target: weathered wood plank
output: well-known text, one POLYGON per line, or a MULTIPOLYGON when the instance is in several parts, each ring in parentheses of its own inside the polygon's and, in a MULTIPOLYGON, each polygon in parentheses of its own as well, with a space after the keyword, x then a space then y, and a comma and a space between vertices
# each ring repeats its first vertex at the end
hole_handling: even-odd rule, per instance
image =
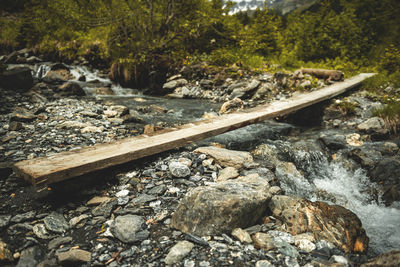
POLYGON ((242 112, 224 115, 214 119, 181 126, 174 130, 146 137, 142 136, 128 138, 110 143, 101 144, 76 150, 61 153, 51 156, 22 161, 14 164, 13 168, 17 175, 25 179, 35 185, 46 185, 64 180, 98 170, 117 165, 165 151, 213 136, 217 135, 252 124, 271 118, 289 113, 314 104, 341 94, 350 89, 358 85, 365 79, 375 74, 361 74, 357 76, 313 92, 305 93, 289 99, 275 102, 242 112))

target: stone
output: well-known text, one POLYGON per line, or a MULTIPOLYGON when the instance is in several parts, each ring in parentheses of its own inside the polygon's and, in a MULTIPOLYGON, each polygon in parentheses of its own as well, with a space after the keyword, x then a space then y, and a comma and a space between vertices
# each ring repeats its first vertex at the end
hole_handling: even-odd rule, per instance
POLYGON ((268 234, 259 232, 255 234, 254 234, 252 238, 252 239, 254 243, 254 247, 260 249, 267 251, 271 250, 275 248, 274 240, 273 237, 268 234))
POLYGON ((52 69, 43 77, 43 81, 53 84, 59 84, 69 80, 73 80, 75 78, 70 72, 68 69, 58 69, 54 70, 52 69))
POLYGON ((71 249, 71 250, 57 254, 57 258, 59 263, 64 266, 76 266, 79 264, 85 263, 89 263, 91 260, 91 256, 92 258, 91 252, 79 249, 71 249))
POLYGON ((36 266, 40 263, 43 258, 43 253, 39 247, 37 246, 33 246, 22 251, 20 258, 17 265, 15 266, 20 267, 29 267, 36 266))
POLYGON ((92 93, 96 95, 114 95, 114 91, 109 87, 95 87, 97 88, 92 88, 92 93))
POLYGON ((111 231, 116 238, 125 243, 132 243, 144 240, 148 237, 149 233, 147 230, 143 230, 142 225, 146 223, 143 218, 139 216, 135 215, 124 215, 116 217, 116 218, 111 226, 111 231))
POLYGON ((0 87, 7 89, 9 89, 19 91, 27 91, 33 87, 33 79, 30 68, 24 67, 18 67, 10 70, 6 70, 1 73, 0 76, 0 87))
POLYGON ((32 113, 29 111, 23 108, 16 108, 12 114, 10 120, 10 121, 25 122, 30 122, 36 120, 37 116, 32 113))
POLYGON ((319 138, 326 147, 332 150, 337 150, 342 149, 346 147, 346 138, 344 135, 336 134, 321 134, 321 136, 319 138))
POLYGON ((82 96, 86 95, 85 91, 83 89, 78 83, 74 82, 66 82, 58 87, 56 91, 61 95, 64 96, 82 96))
POLYGON ((8 248, 8 245, 0 240, 0 263, 3 262, 11 262, 13 261, 13 257, 11 252, 8 248))
POLYGON ((0 229, 4 228, 8 226, 11 218, 11 215, 0 215, 0 229))
POLYGON ((269 207, 272 212, 272 215, 282 222, 281 228, 293 235, 309 232, 313 234, 315 239, 324 239, 332 243, 341 248, 346 252, 354 252, 363 253, 368 249, 369 239, 366 234, 358 217, 352 212, 340 206, 334 205, 329 205, 323 202, 313 202, 297 197, 274 195, 269 203, 269 207))
POLYGON ((103 132, 104 128, 102 127, 91 126, 87 126, 82 129, 81 128, 81 132, 82 134, 89 133, 99 133, 103 132))
POLYGON ((18 214, 11 218, 11 222, 14 223, 19 223, 27 221, 32 220, 35 218, 36 212, 34 211, 30 211, 22 214, 18 214))
POLYGON ((117 112, 117 116, 120 117, 125 116, 123 115, 128 115, 129 113, 129 108, 125 106, 121 105, 113 105, 108 108, 109 110, 117 112))
POLYGON ((231 235, 238 239, 240 242, 245 243, 252 243, 252 240, 250 234, 246 231, 240 228, 236 228, 232 231, 231 235))
POLYGON ((267 260, 259 260, 261 261, 257 261, 255 267, 273 267, 276 265, 271 264, 271 262, 267 260))
POLYGON ((38 238, 43 239, 49 239, 50 237, 48 232, 44 224, 37 224, 33 226, 33 232, 38 238))
POLYGON ((233 167, 239 169, 243 168, 243 167, 254 162, 253 158, 249 152, 241 151, 230 150, 211 146, 208 147, 202 147, 198 148, 193 152, 201 154, 205 154, 215 159, 218 164, 225 167, 233 167))
POLYGON ((222 114, 226 114, 235 111, 243 110, 244 106, 244 105, 243 101, 239 98, 235 98, 233 99, 228 101, 223 104, 220 109, 219 113, 222 114))
POLYGON ((66 221, 63 215, 58 213, 52 213, 44 218, 44 220, 43 220, 45 225, 48 230, 57 233, 63 233, 70 228, 66 221))
POLYGON ((182 163, 178 162, 171 162, 169 165, 169 169, 173 177, 180 178, 184 178, 190 176, 191 172, 190 168, 186 165, 182 163))
POLYGON ((59 248, 60 246, 64 244, 71 243, 73 239, 72 238, 72 237, 67 236, 69 237, 58 237, 52 240, 48 243, 48 249, 51 250, 59 248))
POLYGON ((64 121, 56 126, 57 128, 62 129, 69 129, 80 128, 84 128, 88 126, 90 126, 86 123, 85 123, 77 121, 64 121))
POLYGON ((358 147, 363 145, 363 141, 360 140, 361 136, 359 134, 355 133, 351 134, 346 135, 346 140, 347 144, 351 145, 352 146, 358 147))
POLYGON ((163 86, 163 88, 165 92, 171 92, 176 88, 181 87, 187 84, 189 82, 185 79, 178 79, 167 82, 163 86))
POLYGON ((266 204, 270 198, 268 181, 256 175, 250 175, 248 176, 222 182, 208 186, 202 186, 189 191, 181 201, 171 219, 171 227, 175 228, 185 233, 191 233, 199 236, 212 235, 216 235, 224 233, 229 233, 235 228, 244 228, 255 224, 263 215, 266 209, 266 204))
POLYGON ((373 134, 375 133, 380 134, 384 134, 388 133, 388 129, 386 127, 385 121, 381 118, 377 117, 373 117, 358 125, 357 128, 360 131, 365 132, 369 134, 373 134))
POLYGON ((382 254, 373 259, 369 260, 368 262, 361 265, 361 267, 373 267, 378 266, 385 267, 400 266, 400 250, 397 250, 382 254))
POLYGON ((175 245, 171 248, 165 259, 165 264, 170 265, 177 263, 178 263, 189 254, 194 247, 194 244, 188 241, 180 241, 175 245))
POLYGON ((297 247, 302 250, 308 252, 310 252, 316 249, 316 245, 312 242, 316 241, 311 233, 304 233, 302 234, 296 235, 294 238, 294 242, 297 247))
POLYGON ((227 167, 223 169, 219 172, 219 174, 217 180, 218 182, 225 181, 231 179, 237 178, 239 175, 239 173, 237 169, 233 167, 227 167))
POLYGON ((94 197, 87 202, 87 205, 90 206, 96 206, 101 204, 105 202, 108 202, 112 199, 108 197, 94 196, 96 197, 94 197))
POLYGON ((72 228, 76 226, 82 222, 83 221, 87 220, 89 217, 90 219, 89 215, 85 214, 82 214, 82 215, 75 217, 71 219, 70 218, 69 225, 72 228))

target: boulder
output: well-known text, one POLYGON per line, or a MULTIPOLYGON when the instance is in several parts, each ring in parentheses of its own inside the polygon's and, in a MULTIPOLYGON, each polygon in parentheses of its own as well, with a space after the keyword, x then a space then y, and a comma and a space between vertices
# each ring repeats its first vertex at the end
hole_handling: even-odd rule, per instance
POLYGON ((6 70, 2 73, 0 75, 0 87, 7 89, 9 89, 21 91, 27 91, 33 87, 33 79, 32 74, 30 69, 26 67, 18 67, 10 70, 6 70))
POLYGON ((73 80, 75 78, 70 72, 68 69, 58 69, 56 70, 51 70, 44 76, 43 81, 54 84, 59 84, 69 80, 73 80))
POLYGON ((236 111, 243 110, 244 106, 244 105, 243 101, 239 98, 235 98, 233 99, 228 101, 224 103, 221 107, 219 112, 222 114, 230 113, 231 112, 236 111))
POLYGON ((198 187, 189 192, 181 201, 177 209, 171 219, 171 227, 175 228, 186 233, 191 233, 199 236, 214 235, 231 232, 234 228, 245 228, 255 224, 264 214, 267 207, 267 203, 271 196, 269 192, 269 186, 268 181, 255 174, 247 176, 219 183, 214 185, 198 187))
POLYGON ((358 125, 357 128, 358 130, 369 134, 373 134, 384 135, 388 133, 388 128, 387 130, 386 125, 383 119, 378 117, 373 117, 358 125))
POLYGON ((400 201, 400 177, 399 173, 400 167, 400 157, 388 157, 390 158, 385 158, 381 160, 375 165, 370 173, 370 177, 371 181, 375 182, 382 185, 384 193, 382 197, 385 202, 390 205, 395 201, 400 201))
POLYGON ((78 83, 72 82, 66 82, 57 88, 57 92, 64 96, 74 96, 72 95, 78 96, 82 96, 86 95, 85 91, 82 88, 78 83))
POLYGON ((206 147, 202 147, 198 148, 193 152, 205 154, 213 158, 216 162, 222 166, 227 167, 234 167, 240 169, 248 165, 254 163, 253 158, 249 152, 230 150, 222 148, 211 146, 206 147))
POLYGON ((280 227, 293 235, 309 232, 313 234, 314 238, 318 240, 324 239, 332 243, 341 248, 346 252, 355 253, 362 253, 366 252, 368 248, 369 240, 359 218, 352 212, 340 206, 334 205, 329 205, 323 202, 312 202, 298 197, 282 196, 272 196, 269 206, 273 216, 277 218, 283 226, 280 227))

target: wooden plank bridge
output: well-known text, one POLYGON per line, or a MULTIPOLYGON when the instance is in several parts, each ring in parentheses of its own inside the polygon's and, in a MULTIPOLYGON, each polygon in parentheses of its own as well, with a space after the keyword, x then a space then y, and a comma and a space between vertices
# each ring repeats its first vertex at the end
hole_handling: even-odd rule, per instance
POLYGON ((154 136, 143 135, 127 138, 110 143, 106 143, 61 153, 51 156, 22 161, 14 164, 13 169, 18 176, 22 177, 36 186, 43 186, 92 172, 138 159, 175 148, 252 124, 292 112, 331 98, 343 93, 358 85, 364 80, 375 74, 365 73, 345 80, 312 92, 304 93, 291 98, 271 103, 241 112, 224 115, 211 120, 201 121, 184 125, 176 128, 171 128, 160 132, 156 132, 154 136))

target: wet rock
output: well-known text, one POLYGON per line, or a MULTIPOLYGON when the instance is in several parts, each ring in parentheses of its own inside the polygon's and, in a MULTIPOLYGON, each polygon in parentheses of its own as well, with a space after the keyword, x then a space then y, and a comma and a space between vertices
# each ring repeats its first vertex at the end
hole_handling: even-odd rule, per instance
POLYGON ((370 173, 370 177, 371 181, 375 182, 382 185, 384 191, 383 198, 386 203, 389 204, 400 200, 400 177, 399 173, 400 167, 400 157, 388 157, 390 158, 385 158, 381 160, 375 165, 370 173))
POLYGON ((249 164, 254 163, 253 158, 249 152, 231 150, 211 146, 207 147, 202 147, 198 148, 193 152, 205 154, 215 159, 218 164, 225 167, 234 167, 240 169, 244 167, 249 164))
POLYGON ((239 98, 235 98, 233 99, 228 101, 223 104, 220 109, 219 113, 221 114, 225 114, 236 111, 243 110, 244 106, 244 102, 239 98))
POLYGON ((175 245, 171 248, 165 259, 165 263, 168 265, 172 265, 173 264, 178 263, 189 254, 194 247, 194 244, 190 242, 186 241, 180 241, 175 245))
POLYGON ((217 180, 218 182, 225 181, 231 179, 237 178, 239 175, 239 173, 237 169, 233 167, 227 167, 223 169, 219 172, 219 174, 217 180))
POLYGON ((51 70, 43 77, 43 81, 44 81, 51 84, 59 84, 69 80, 73 80, 75 77, 70 73, 68 69, 59 69, 55 70, 51 70))
POLYGON ((66 82, 57 88, 57 92, 61 94, 59 95, 66 96, 82 96, 86 95, 85 91, 82 88, 78 83, 72 82, 66 82))
POLYGON ((57 233, 64 233, 67 229, 68 231, 69 227, 63 215, 58 213, 52 213, 44 218, 44 220, 43 220, 45 225, 48 230, 57 233))
POLYGON ((320 140, 321 140, 324 145, 328 148, 332 150, 337 150, 345 148, 347 143, 346 141, 346 137, 344 135, 338 134, 322 134, 319 139, 320 140))
POLYGON ((18 214, 11 218, 11 222, 14 223, 19 223, 27 221, 32 220, 35 218, 36 213, 35 211, 31 211, 22 214, 18 214))
POLYGON ((252 239, 256 248, 261 249, 267 251, 271 250, 275 248, 275 245, 273 237, 268 234, 259 232, 254 235, 253 235, 252 239))
POLYGON ((270 197, 268 190, 269 186, 268 182, 257 175, 252 175, 219 183, 215 185, 199 187, 189 192, 181 201, 171 220, 171 226, 185 233, 191 233, 202 236, 207 235, 214 235, 229 232, 238 227, 243 228, 256 223, 265 212, 266 204, 270 197))
POLYGON ((96 88, 92 88, 92 93, 96 95, 114 95, 114 91, 109 87, 94 87, 96 88))
POLYGON ((171 162, 169 165, 169 169, 173 177, 180 178, 184 178, 190 176, 191 172, 190 168, 186 165, 182 163, 178 162, 171 162))
POLYGON ((240 242, 245 243, 252 243, 252 240, 250 234, 246 231, 240 228, 236 228, 232 231, 231 235, 239 240, 240 242))
POLYGON ((398 249, 397 251, 393 251, 386 253, 383 254, 373 259, 368 261, 368 262, 361 265, 361 267, 373 267, 378 266, 385 267, 400 266, 400 252, 398 249))
POLYGON ((33 246, 35 247, 31 247, 22 251, 20 258, 18 262, 17 267, 28 267, 37 266, 39 262, 40 263, 43 258, 43 253, 39 247, 37 246, 33 246))
POLYGON ((365 252, 368 248, 369 239, 366 235, 365 231, 362 227, 361 222, 355 214, 348 210, 340 206, 327 204, 322 202, 312 202, 298 197, 282 196, 273 196, 269 204, 274 217, 278 218, 283 223, 283 227, 288 232, 295 235, 311 231, 316 239, 324 239, 340 247, 347 252, 365 252))
POLYGON ((0 240, 0 263, 9 262, 13 261, 13 257, 11 252, 8 248, 8 245, 0 240))
POLYGON ((166 93, 171 92, 176 88, 181 87, 187 84, 189 82, 185 79, 178 79, 167 82, 163 85, 163 89, 166 93))
POLYGON ((91 252, 79 249, 72 249, 68 251, 60 253, 57 256, 58 262, 63 266, 75 266, 79 264, 88 263, 91 261, 91 252))
POLYGON ((2 73, 0 75, 0 87, 7 89, 9 89, 19 91, 27 91, 33 87, 33 79, 30 68, 24 67, 18 67, 10 70, 6 70, 2 73))
POLYGON ((117 216, 111 227, 111 231, 116 238, 125 243, 132 243, 144 240, 148 237, 149 233, 147 230, 143 230, 142 226, 145 222, 143 218, 139 216, 135 215, 126 215, 122 216, 117 216))

